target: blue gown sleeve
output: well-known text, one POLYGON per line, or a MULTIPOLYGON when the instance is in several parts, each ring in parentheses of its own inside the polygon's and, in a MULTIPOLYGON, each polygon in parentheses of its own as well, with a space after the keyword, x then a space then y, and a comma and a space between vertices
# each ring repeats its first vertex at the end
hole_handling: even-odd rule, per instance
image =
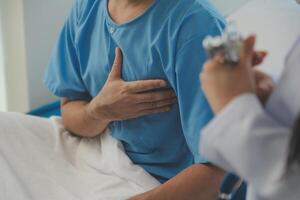
MULTIPOLYGON (((208 27, 199 31, 195 31, 196 35, 190 35, 188 39, 185 40, 176 54, 175 75, 175 89, 177 94, 181 120, 183 130, 186 141, 194 157, 195 163, 204 163, 208 161, 205 158, 199 154, 199 142, 201 130, 213 117, 213 113, 201 88, 199 77, 199 75, 206 60, 206 53, 202 45, 203 39, 208 35, 220 35, 225 25, 223 21, 213 17, 208 16, 205 20, 204 27, 208 27)), ((189 25, 184 29, 188 31, 182 35, 186 36, 194 31, 189 31, 190 28, 196 29, 193 21, 189 25)))
POLYGON ((76 0, 72 8, 71 12, 67 18, 60 34, 59 39, 46 70, 44 78, 44 84, 55 96, 67 98, 73 100, 90 100, 91 98, 83 82, 81 74, 80 66, 77 53, 75 41, 76 41, 76 32, 78 28, 79 10, 79 0, 76 0))

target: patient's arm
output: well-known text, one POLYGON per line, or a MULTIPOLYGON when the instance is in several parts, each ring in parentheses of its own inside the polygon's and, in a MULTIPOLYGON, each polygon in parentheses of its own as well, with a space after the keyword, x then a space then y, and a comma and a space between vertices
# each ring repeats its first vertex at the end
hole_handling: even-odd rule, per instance
POLYGON ((73 101, 66 99, 62 99, 61 102, 62 117, 65 128, 75 134, 80 136, 87 137, 93 137, 101 133, 105 130, 109 123, 109 121, 97 119, 97 120, 93 118, 89 111, 88 106, 89 102, 83 101, 73 101))
POLYGON ((152 190, 148 192, 131 198, 130 200, 215 200, 218 195, 218 190, 223 179, 224 172, 218 168, 210 165, 199 164, 195 164, 182 172, 164 184, 159 187, 152 190))

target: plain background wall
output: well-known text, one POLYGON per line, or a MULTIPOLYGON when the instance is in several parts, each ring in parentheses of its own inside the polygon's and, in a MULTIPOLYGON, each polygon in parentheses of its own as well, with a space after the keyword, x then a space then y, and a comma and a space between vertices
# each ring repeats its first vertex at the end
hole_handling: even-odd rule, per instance
POLYGON ((23 12, 23 7, 22 0, 0 0, 1 9, 0 7, 1 27, 3 40, 3 48, 4 50, 2 55, 3 57, 2 61, 4 66, 5 67, 1 73, 5 76, 5 83, 1 86, 6 88, 2 92, 4 96, 1 97, 4 103, 2 106, 4 110, 19 111, 24 111, 29 108, 28 99, 27 74, 26 61, 25 48, 24 35, 23 12))
POLYGON ((13 111, 26 112, 33 108, 37 107, 51 101, 55 98, 50 95, 48 91, 43 87, 42 80, 45 68, 47 64, 53 48, 57 39, 58 34, 70 8, 72 0, 0 0, 0 16, 1 22, 2 46, 0 42, 0 111, 13 111))
POLYGON ((2 27, 1 14, 3 11, 1 11, 2 5, 2 1, 0 1, 0 110, 5 110, 7 109, 6 96, 6 91, 5 74, 4 62, 3 49, 4 45, 3 47, 2 27))
POLYGON ((219 9, 223 14, 227 16, 229 14, 233 12, 238 9, 238 8, 242 6, 250 0, 211 0, 219 9))
MULTIPOLYGON (((44 72, 57 39, 59 33, 65 19, 70 9, 73 0, 0 0, 1 10, 5 10, 2 14, 5 29, 4 34, 5 59, 6 91, 7 106, 4 110, 24 112, 52 101, 56 98, 49 93, 42 83, 44 72)), ((227 14, 238 8, 248 0, 212 0, 220 9, 223 13, 227 14)), ((0 110, 5 103, 0 101, 0 110)), ((0 92, 3 91, 0 86, 0 92)), ((5 85, 0 82, 1 86, 5 85)))
POLYGON ((55 45, 57 38, 66 16, 69 12, 73 0, 24 0, 24 14, 25 34, 25 38, 27 58, 28 81, 29 87, 29 106, 31 109, 51 101, 55 99, 44 87, 42 83, 44 72, 52 51, 55 45))
POLYGON ((238 28, 244 36, 255 33, 257 36, 257 43, 256 45, 257 49, 264 49, 268 51, 268 55, 263 64, 258 67, 269 74, 277 81, 280 77, 285 65, 285 59, 292 46, 300 35, 300 5, 294 0, 253 0, 246 5, 248 6, 242 7, 229 18, 237 22, 238 28))

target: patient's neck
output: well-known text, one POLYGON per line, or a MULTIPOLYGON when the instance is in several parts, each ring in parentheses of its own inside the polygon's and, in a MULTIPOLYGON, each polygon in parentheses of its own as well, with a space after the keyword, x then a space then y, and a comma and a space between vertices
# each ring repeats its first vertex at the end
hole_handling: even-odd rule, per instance
POLYGON ((124 23, 129 21, 133 19, 144 12, 153 2, 155 0, 109 0, 108 3, 108 11, 110 15, 111 18, 117 23, 124 23))

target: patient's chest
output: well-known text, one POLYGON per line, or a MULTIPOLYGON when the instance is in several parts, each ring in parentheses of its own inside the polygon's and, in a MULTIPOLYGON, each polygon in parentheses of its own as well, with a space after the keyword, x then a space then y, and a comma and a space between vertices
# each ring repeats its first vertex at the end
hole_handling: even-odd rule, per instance
POLYGON ((164 71, 162 62, 161 61, 159 53, 154 51, 151 44, 139 43, 137 40, 136 44, 134 41, 128 46, 122 42, 118 43, 111 37, 96 38, 88 47, 82 49, 88 49, 87 51, 81 52, 80 59, 81 57, 81 73, 83 81, 88 91, 92 97, 96 96, 102 88, 106 81, 111 70, 115 57, 115 48, 119 47, 122 51, 123 58, 122 71, 122 76, 121 78, 125 81, 135 81, 140 80, 159 79, 163 79, 167 81, 167 77, 164 71))
MULTIPOLYGON (((123 54, 122 77, 123 81, 131 81, 155 79, 162 79, 167 81, 170 74, 166 75, 165 67, 168 63, 165 58, 161 53, 154 36, 141 33, 141 31, 130 31, 116 30, 112 33, 109 27, 101 28, 95 26, 92 30, 83 34, 77 39, 78 55, 80 63, 80 71, 83 82, 89 94, 94 97, 100 92, 106 81, 111 70, 115 56, 115 50, 117 47, 121 48, 123 54)), ((150 115, 145 116, 134 119, 117 122, 112 123, 110 127, 114 137, 122 141, 126 144, 126 150, 128 151, 146 154, 150 154, 158 149, 163 148, 167 144, 176 146, 184 141, 180 120, 179 109, 176 103, 170 112, 150 115)), ((169 62, 172 62, 172 58, 170 58, 169 62)))
MULTIPOLYGON (((113 122, 110 127, 114 137, 126 143, 127 151, 143 153, 143 154, 152 153, 160 148, 165 148, 164 146, 170 142, 170 137, 175 138, 172 142, 182 139, 180 135, 181 126, 180 121, 178 105, 174 105, 172 111, 173 112, 148 115, 134 119, 117 122, 113 122)), ((159 58, 158 54, 149 54, 146 47, 141 47, 146 51, 139 51, 138 45, 131 45, 138 50, 128 49, 127 47, 121 47, 123 51, 122 79, 126 81, 130 81, 156 79, 162 79, 167 80, 163 67, 159 58)), ((100 45, 93 48, 91 54, 93 54, 89 61, 83 77, 84 82, 91 96, 94 97, 100 92, 111 70, 114 59, 116 46, 115 44, 104 50, 100 45)))
POLYGON ((82 80, 87 90, 92 97, 96 96, 102 88, 110 72, 115 56, 115 48, 120 47, 123 54, 122 79, 126 81, 130 81, 154 79, 167 79, 164 69, 163 58, 159 51, 161 50, 157 46, 157 44, 164 35, 160 32, 158 27, 156 31, 146 28, 153 26, 153 21, 149 18, 143 18, 143 21, 141 20, 128 25, 120 26, 113 24, 106 19, 102 12, 98 12, 95 16, 89 18, 87 22, 82 25, 77 33, 76 41, 77 51, 79 61, 82 80))

